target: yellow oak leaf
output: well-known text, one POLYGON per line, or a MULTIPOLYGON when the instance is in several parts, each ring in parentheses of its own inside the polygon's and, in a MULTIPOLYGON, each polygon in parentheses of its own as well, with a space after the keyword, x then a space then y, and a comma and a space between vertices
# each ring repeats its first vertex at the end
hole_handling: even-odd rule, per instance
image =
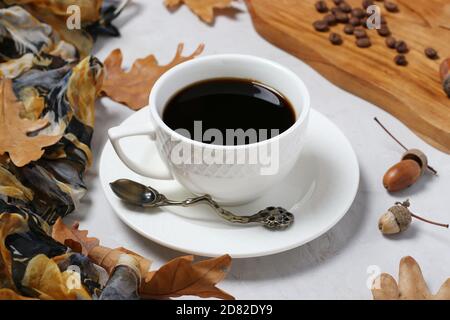
POLYGON ((23 109, 23 105, 17 98, 14 93, 11 80, 7 79, 0 79, 0 155, 8 153, 13 163, 18 167, 22 167, 31 162, 39 159, 44 153, 44 147, 51 146, 60 140, 61 136, 31 135, 33 132, 37 132, 48 124, 48 121, 43 119, 32 120, 20 117, 21 110, 23 109))
POLYGON ((123 71, 122 66, 123 57, 120 49, 116 49, 108 56, 104 62, 105 72, 105 76, 101 90, 103 94, 109 97, 116 102, 123 103, 132 109, 137 110, 148 105, 149 94, 155 83, 162 74, 176 65, 196 57, 204 50, 204 44, 200 45, 192 54, 186 57, 182 56, 183 44, 179 44, 174 58, 169 64, 160 66, 153 54, 142 59, 137 59, 131 68, 128 72, 123 71))

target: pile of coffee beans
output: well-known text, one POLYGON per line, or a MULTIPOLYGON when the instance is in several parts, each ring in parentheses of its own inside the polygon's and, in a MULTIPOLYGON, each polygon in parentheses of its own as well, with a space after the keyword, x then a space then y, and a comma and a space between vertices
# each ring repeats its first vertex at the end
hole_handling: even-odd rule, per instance
MULTIPOLYGON (((326 0, 320 0, 315 2, 315 7, 318 12, 324 14, 323 18, 314 22, 313 25, 314 29, 319 32, 326 32, 330 31, 330 27, 340 24, 344 24, 343 32, 348 35, 354 35, 356 46, 360 48, 369 48, 372 44, 370 38, 365 29, 368 29, 367 20, 370 15, 366 12, 368 7, 376 3, 372 0, 362 0, 361 7, 353 7, 344 0, 333 0, 330 8, 326 0)), ((406 42, 402 40, 397 40, 392 36, 385 17, 381 14, 380 19, 381 26, 377 30, 378 35, 386 38, 385 43, 388 48, 396 50, 397 54, 394 58, 394 62, 400 66, 406 66, 408 62, 405 55, 410 51, 406 42)), ((395 13, 400 11, 397 4, 388 0, 376 0, 379 2, 384 2, 384 8, 389 12, 395 13)), ((341 45, 343 42, 342 36, 335 32, 332 32, 329 37, 329 41, 334 45, 341 45)), ((439 59, 438 53, 432 48, 426 48, 424 52, 429 59, 439 59)))
MULTIPOLYGON (((323 0, 315 2, 315 7, 318 12, 324 14, 323 19, 315 21, 313 25, 316 31, 321 32, 328 32, 332 26, 339 24, 345 24, 343 31, 346 34, 355 36, 355 44, 361 48, 367 48, 371 46, 370 38, 364 29, 367 29, 367 22, 368 14, 366 10, 369 6, 374 4, 374 1, 370 0, 363 0, 361 6, 362 7, 353 7, 344 0, 332 0, 333 4, 329 7, 327 2, 323 0)), ((385 18, 381 16, 381 28, 377 30, 379 35, 385 37, 390 36, 391 34, 385 18)), ((338 33, 334 33, 329 36, 330 42, 335 45, 339 45, 343 43, 342 37, 338 33)), ((398 7, 394 3, 385 1, 385 6, 387 10, 394 12, 398 11, 398 7)))

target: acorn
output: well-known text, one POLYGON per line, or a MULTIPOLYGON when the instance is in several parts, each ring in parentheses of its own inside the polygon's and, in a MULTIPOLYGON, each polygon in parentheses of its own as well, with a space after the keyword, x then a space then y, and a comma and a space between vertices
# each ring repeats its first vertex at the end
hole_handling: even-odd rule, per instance
POLYGON ((398 202, 393 206, 389 208, 387 212, 382 215, 379 220, 378 225, 379 230, 384 234, 396 234, 404 231, 408 229, 412 221, 413 217, 419 220, 432 224, 443 227, 447 228, 450 226, 447 224, 443 224, 434 222, 423 218, 413 213, 409 210, 410 204, 409 200, 402 202, 403 203, 398 202))
POLYGON ((426 172, 428 165, 428 161, 426 155, 421 151, 417 149, 411 149, 406 151, 402 157, 400 162, 388 169, 383 178, 383 184, 386 189, 390 192, 394 192, 402 190, 412 185, 426 172))
POLYGON ((408 149, 389 132, 381 123, 377 118, 373 118, 401 147, 405 149, 405 152, 402 157, 401 161, 389 168, 383 177, 383 186, 390 192, 395 192, 403 190, 409 187, 418 181, 419 179, 427 170, 431 172, 435 175, 437 175, 437 171, 429 165, 427 157, 421 150, 415 149, 408 149))

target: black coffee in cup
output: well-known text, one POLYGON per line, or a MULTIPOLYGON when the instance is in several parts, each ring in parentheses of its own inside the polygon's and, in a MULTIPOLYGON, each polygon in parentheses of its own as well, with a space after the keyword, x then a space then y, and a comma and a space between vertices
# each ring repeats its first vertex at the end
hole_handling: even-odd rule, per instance
POLYGON ((170 99, 164 110, 162 119, 170 128, 192 139, 202 142, 223 145, 238 145, 254 143, 271 138, 289 129, 296 121, 295 111, 288 99, 275 90, 263 84, 251 80, 230 78, 222 78, 218 79, 212 79, 195 83, 181 90, 170 99), (217 138, 219 132, 222 136, 222 139, 217 138), (211 129, 216 131, 206 131, 211 129), (213 132, 217 134, 207 134, 213 132))

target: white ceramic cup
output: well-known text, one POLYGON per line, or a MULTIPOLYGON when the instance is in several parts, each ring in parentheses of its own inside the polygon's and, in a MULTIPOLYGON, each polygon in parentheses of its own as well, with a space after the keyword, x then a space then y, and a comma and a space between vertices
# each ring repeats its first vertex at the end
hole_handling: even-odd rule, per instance
POLYGON ((149 103, 150 107, 151 121, 142 125, 129 127, 121 126, 109 129, 109 138, 117 154, 126 166, 138 174, 155 179, 175 179, 186 188, 195 194, 210 194, 218 203, 226 205, 236 205, 254 200, 275 184, 279 182, 290 172, 297 161, 305 141, 310 109, 310 96, 305 84, 296 74, 284 67, 271 61, 253 56, 230 54, 214 55, 195 59, 176 66, 168 71, 157 81, 152 90, 149 103), (190 139, 169 128, 162 120, 163 111, 170 98, 182 89, 196 82, 215 78, 235 78, 255 80, 276 90, 289 100, 295 110, 296 121, 289 129, 274 137, 263 141, 247 145, 229 146, 207 144, 190 139), (142 166, 133 161, 119 143, 121 138, 147 134, 151 139, 150 143, 155 143, 165 168, 149 163, 142 166), (181 153, 180 150, 189 150, 189 154, 181 153))

